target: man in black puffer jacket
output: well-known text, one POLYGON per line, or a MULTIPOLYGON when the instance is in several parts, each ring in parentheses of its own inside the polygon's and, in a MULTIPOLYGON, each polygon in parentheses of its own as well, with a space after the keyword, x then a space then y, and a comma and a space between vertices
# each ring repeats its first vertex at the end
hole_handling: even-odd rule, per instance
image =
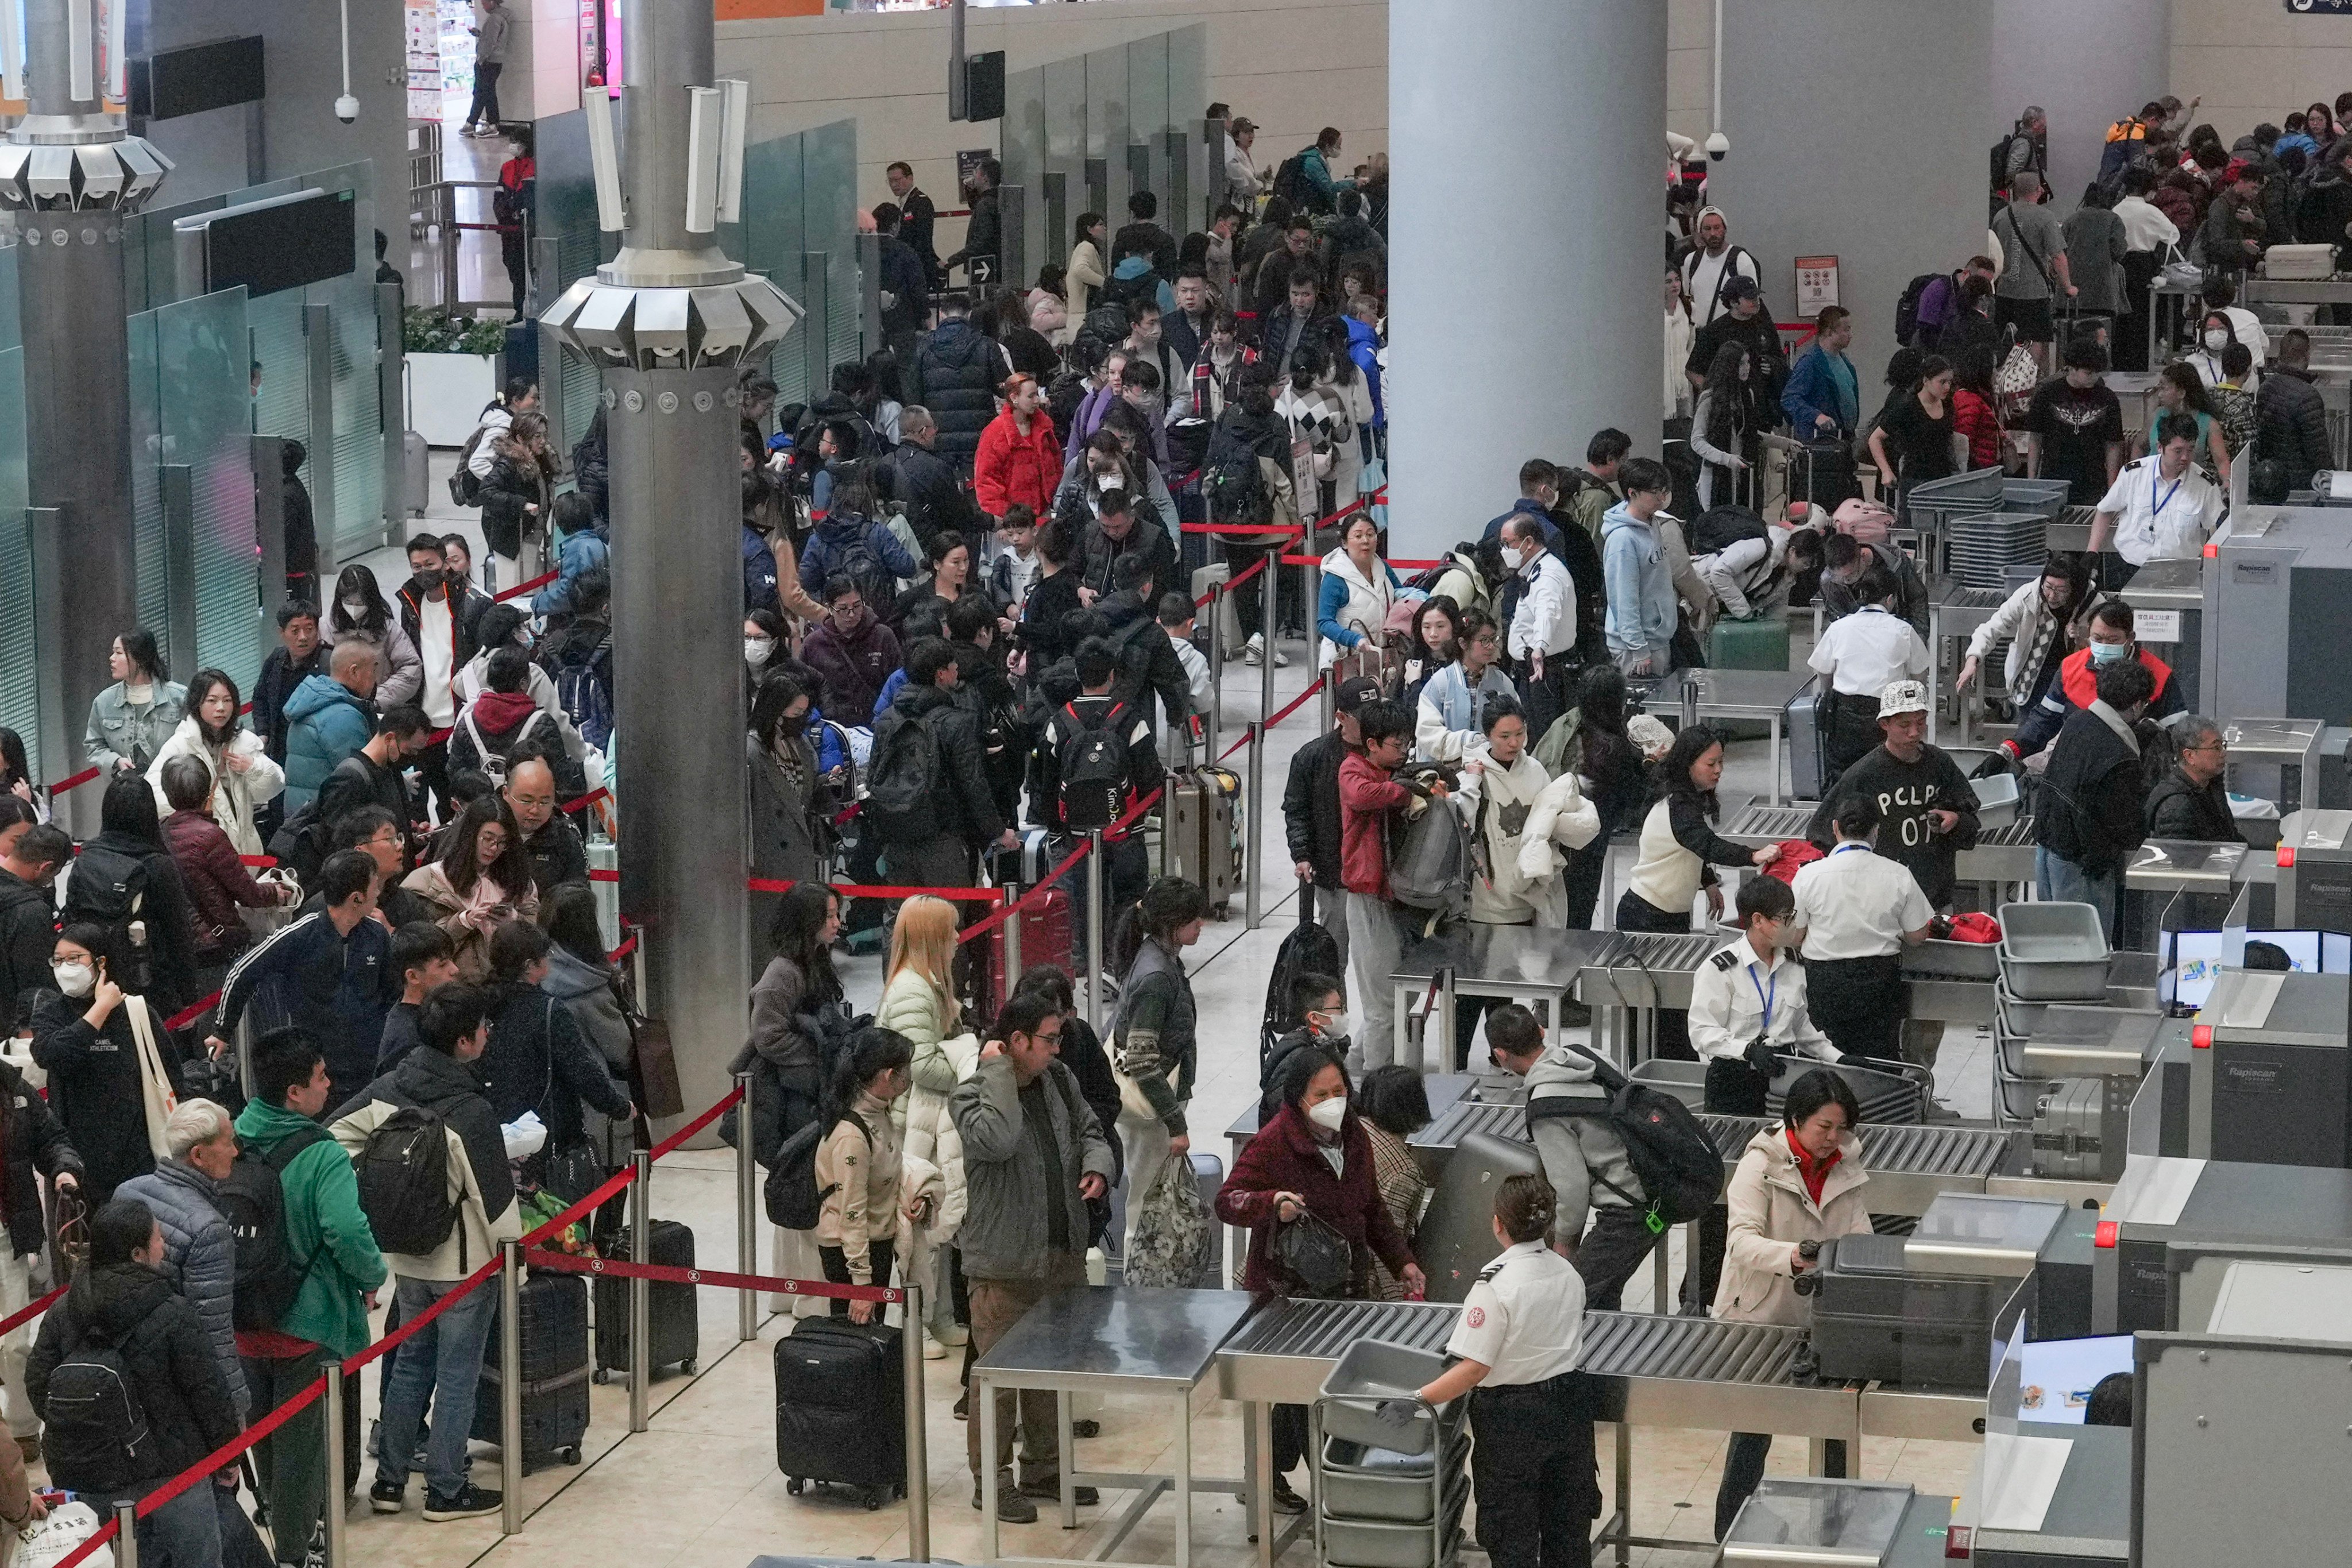
POLYGON ((939 323, 918 345, 905 387, 907 403, 929 408, 939 430, 934 450, 962 476, 970 476, 981 435, 996 415, 995 393, 1007 370, 999 347, 969 324, 964 295, 945 292, 935 299, 939 323))
MULTIPOLYGON (((51 1483, 77 1492, 104 1518, 116 1499, 141 1496, 237 1436, 236 1408, 195 1311, 162 1272, 165 1245, 152 1212, 136 1200, 114 1199, 90 1218, 90 1266, 76 1279, 64 1304, 46 1316, 26 1373, 32 1408, 47 1423, 42 1444, 51 1483), (99 1357, 118 1361, 143 1415, 145 1438, 128 1452, 100 1423, 74 1419, 59 1396, 108 1377, 93 1362, 99 1357)), ((139 1521, 139 1550, 175 1563, 221 1561, 217 1488, 207 1479, 139 1521)))
POLYGON ((2032 809, 2037 839, 2036 877, 2041 899, 2090 903, 2099 910, 2103 927, 2112 934, 2123 868, 2146 838, 2145 803, 2147 787, 2134 724, 2146 710, 2154 689, 2153 678, 2139 662, 2125 659, 2099 666, 2094 702, 2068 715, 2053 747, 2032 809))
POLYGON ((2332 447, 2321 394, 2309 369, 2310 340, 2301 329, 2289 329, 2281 338, 2276 359, 2257 392, 2255 452, 2262 462, 2275 460, 2283 465, 2286 489, 2307 489, 2316 469, 2333 467, 2332 447))

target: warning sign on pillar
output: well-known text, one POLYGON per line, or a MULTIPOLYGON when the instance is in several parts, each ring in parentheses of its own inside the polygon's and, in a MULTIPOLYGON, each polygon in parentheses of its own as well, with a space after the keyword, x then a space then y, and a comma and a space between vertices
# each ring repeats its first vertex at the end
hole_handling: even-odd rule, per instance
POLYGON ((1833 255, 1795 258, 1795 313, 1799 319, 1811 319, 1823 309, 1840 304, 1838 266, 1838 258, 1833 255))

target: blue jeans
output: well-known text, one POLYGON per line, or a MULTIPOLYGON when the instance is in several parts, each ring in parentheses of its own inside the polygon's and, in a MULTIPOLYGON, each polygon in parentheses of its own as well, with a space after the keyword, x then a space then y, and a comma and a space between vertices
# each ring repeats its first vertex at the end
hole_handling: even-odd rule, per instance
MULTIPOLYGON (((142 1564, 154 1568, 221 1568, 222 1557, 218 1494, 235 1507, 235 1494, 224 1491, 209 1477, 137 1522, 137 1546, 142 1564)), ((79 1497, 95 1510, 102 1521, 111 1517, 112 1501, 136 1493, 108 1494, 85 1492, 79 1497)))
MULTIPOLYGON (((466 1460, 489 1331, 498 1297, 494 1281, 478 1288, 401 1346, 383 1402, 378 1481, 404 1486, 408 1474, 407 1458, 415 1453, 429 1395, 434 1412, 425 1466, 429 1494, 445 1499, 455 1496, 466 1482, 466 1460)), ((396 1294, 403 1322, 415 1320, 455 1288, 456 1281, 431 1281, 399 1277, 396 1294)))
POLYGON ((2120 879, 2114 874, 2096 877, 2086 874, 2080 866, 2052 854, 2046 847, 2037 847, 2035 858, 2036 895, 2043 900, 2068 901, 2092 904, 2098 910, 2103 929, 2113 940, 2120 879))

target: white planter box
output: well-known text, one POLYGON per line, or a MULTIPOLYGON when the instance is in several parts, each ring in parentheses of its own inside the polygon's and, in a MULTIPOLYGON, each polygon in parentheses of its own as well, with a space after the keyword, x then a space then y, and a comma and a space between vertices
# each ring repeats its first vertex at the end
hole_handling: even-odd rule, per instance
POLYGON ((410 353, 404 355, 407 428, 421 435, 431 447, 461 447, 478 424, 479 413, 497 395, 497 358, 489 355, 410 353))

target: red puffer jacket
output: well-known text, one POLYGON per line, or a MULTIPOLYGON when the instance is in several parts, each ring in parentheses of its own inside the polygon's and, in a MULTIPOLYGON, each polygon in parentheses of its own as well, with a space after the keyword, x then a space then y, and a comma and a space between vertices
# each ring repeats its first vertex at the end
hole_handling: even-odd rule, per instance
POLYGON ((1029 434, 1021 434, 1009 406, 1000 412, 981 436, 974 461, 974 499, 989 516, 1001 518, 1012 504, 1029 505, 1041 520, 1050 515, 1053 497, 1064 469, 1061 450, 1051 419, 1041 410, 1032 416, 1029 434))

